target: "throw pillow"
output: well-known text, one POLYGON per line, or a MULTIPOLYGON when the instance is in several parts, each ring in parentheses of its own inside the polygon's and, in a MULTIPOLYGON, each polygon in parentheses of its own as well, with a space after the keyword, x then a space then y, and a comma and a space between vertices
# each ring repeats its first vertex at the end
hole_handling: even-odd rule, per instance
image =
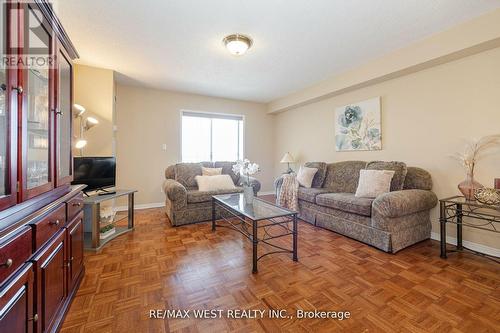
POLYGON ((311 187, 316 188, 322 188, 326 177, 327 168, 327 164, 324 162, 308 162, 304 164, 304 166, 312 168, 317 168, 318 170, 313 179, 313 181, 311 187))
POLYGON ((212 176, 221 175, 222 173, 222 168, 210 168, 202 167, 202 176, 212 176))
POLYGON ((364 169, 360 171, 360 175, 357 189, 355 195, 357 197, 375 198, 380 195, 384 193, 390 192, 392 179, 396 171, 388 170, 368 170, 364 169))
POLYGON ((198 191, 214 191, 232 189, 236 188, 233 181, 229 175, 216 175, 214 176, 196 176, 196 181, 198 185, 198 191))
POLYGON ((311 168, 303 166, 301 166, 297 174, 297 179, 300 185, 307 188, 311 188, 314 177, 318 170, 317 168, 311 168))
POLYGON ((220 162, 215 162, 214 165, 215 168, 222 168, 222 174, 228 174, 233 180, 234 184, 238 184, 240 176, 239 172, 238 174, 237 174, 233 172, 232 168, 235 163, 236 162, 218 161, 220 162))
POLYGON ((407 165, 403 162, 392 161, 388 162, 384 161, 372 161, 367 163, 365 169, 372 170, 391 170, 395 171, 391 184, 391 191, 398 191, 403 189, 404 183, 406 177, 407 171, 407 165))

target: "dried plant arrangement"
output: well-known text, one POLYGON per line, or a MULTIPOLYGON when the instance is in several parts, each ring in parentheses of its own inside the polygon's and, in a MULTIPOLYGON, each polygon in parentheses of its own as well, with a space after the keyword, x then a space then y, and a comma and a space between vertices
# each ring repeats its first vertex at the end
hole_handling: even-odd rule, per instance
POLYGON ((463 152, 454 154, 453 157, 459 161, 466 171, 467 178, 457 186, 467 200, 474 200, 474 192, 477 188, 481 188, 484 186, 474 180, 474 173, 477 163, 484 155, 485 151, 500 145, 500 134, 483 136, 482 138, 469 140, 466 144, 463 152))

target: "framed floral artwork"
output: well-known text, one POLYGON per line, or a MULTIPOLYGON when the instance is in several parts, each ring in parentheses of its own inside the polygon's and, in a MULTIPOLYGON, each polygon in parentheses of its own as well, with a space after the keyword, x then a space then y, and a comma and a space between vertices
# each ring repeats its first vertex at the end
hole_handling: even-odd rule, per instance
POLYGON ((368 100, 339 107, 335 109, 335 131, 336 151, 382 150, 381 137, 381 118, 380 97, 376 97, 368 100))

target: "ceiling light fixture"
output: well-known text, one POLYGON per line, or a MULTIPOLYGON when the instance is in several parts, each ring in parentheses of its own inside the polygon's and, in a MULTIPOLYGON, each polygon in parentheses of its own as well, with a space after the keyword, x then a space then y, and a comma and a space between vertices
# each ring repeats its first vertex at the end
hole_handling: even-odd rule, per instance
POLYGON ((226 36, 223 40, 223 42, 228 51, 232 54, 236 56, 239 56, 244 54, 251 47, 253 43, 252 39, 244 35, 238 34, 231 34, 233 35, 226 36))

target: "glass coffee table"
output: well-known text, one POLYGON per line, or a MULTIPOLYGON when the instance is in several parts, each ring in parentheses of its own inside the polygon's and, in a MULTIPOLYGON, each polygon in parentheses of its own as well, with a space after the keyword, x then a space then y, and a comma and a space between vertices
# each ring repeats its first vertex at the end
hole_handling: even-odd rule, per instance
POLYGON ((235 193, 237 194, 217 195, 212 197, 212 231, 216 231, 216 227, 223 227, 230 228, 239 232, 252 242, 253 250, 253 267, 252 272, 257 274, 257 262, 265 256, 278 253, 291 253, 294 261, 298 261, 297 252, 297 237, 298 233, 297 222, 297 212, 286 209, 260 199, 254 198, 251 203, 246 203, 243 193, 235 193), (292 235, 292 245, 290 250, 280 245, 274 244, 271 241, 292 235), (258 246, 262 243, 268 245, 274 249, 273 251, 258 255, 258 246), (217 207, 220 212, 220 220, 217 221, 217 207), (259 237, 259 230, 263 230, 261 232, 259 237), (281 231, 276 234, 276 230, 281 231))

